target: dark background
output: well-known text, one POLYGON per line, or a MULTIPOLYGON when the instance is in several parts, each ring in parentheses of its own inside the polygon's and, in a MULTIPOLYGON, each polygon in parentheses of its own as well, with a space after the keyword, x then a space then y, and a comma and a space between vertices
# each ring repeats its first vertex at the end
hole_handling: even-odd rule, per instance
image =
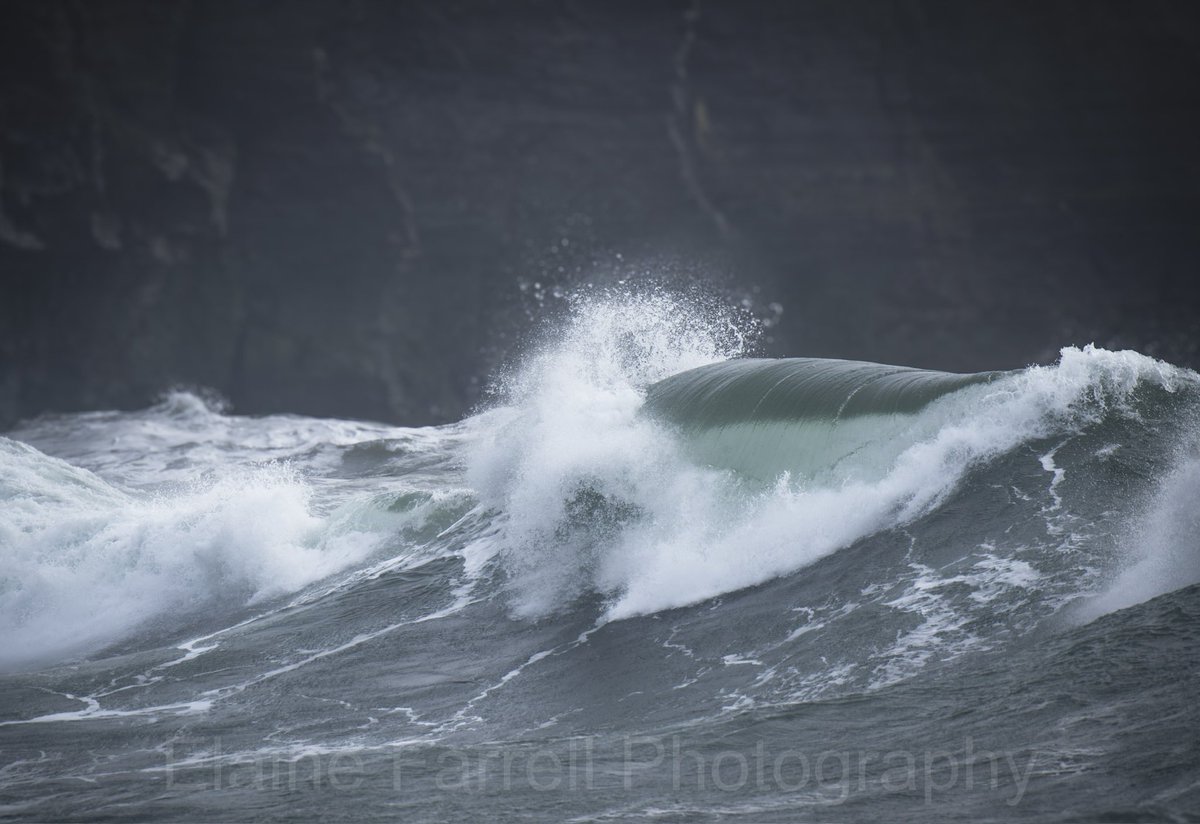
POLYGON ((1128 346, 1184 364, 1200 363, 1197 310, 1200 306, 1200 4, 1185 2, 861 2, 417 2, 4 0, 0 15, 0 426, 42 411, 141 406, 171 384, 212 386, 243 412, 287 411, 422 423, 456 418, 477 398, 482 379, 510 352, 541 290, 615 278, 697 279, 773 318, 768 353, 852 357, 962 371, 1048 361, 1068 342, 1128 346))

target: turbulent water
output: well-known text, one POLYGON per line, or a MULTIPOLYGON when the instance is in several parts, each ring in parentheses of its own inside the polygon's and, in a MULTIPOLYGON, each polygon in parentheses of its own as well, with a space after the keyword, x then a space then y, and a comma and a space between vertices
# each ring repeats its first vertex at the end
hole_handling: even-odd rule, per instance
POLYGON ((847 361, 749 358, 737 318, 654 294, 589 298, 502 380, 493 404, 457 425, 420 429, 288 416, 238 417, 195 395, 180 392, 139 413, 99 412, 30 420, 0 439, 0 817, 18 820, 774 821, 1195 820, 1200 811, 1200 376, 1135 353, 1067 348, 1056 365, 962 376, 847 361))

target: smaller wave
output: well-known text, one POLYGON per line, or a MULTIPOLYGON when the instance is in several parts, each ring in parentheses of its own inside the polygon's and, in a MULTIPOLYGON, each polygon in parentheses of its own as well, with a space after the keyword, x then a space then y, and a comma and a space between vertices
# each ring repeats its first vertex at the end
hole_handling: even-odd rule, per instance
POLYGON ((1081 605, 1077 613, 1078 618, 1089 622, 1102 615, 1138 604, 1160 595, 1200 582, 1200 456, 1184 459, 1162 482, 1147 512, 1134 520, 1126 532, 1125 541, 1130 548, 1130 561, 1105 592, 1081 605))
POLYGON ((64 415, 49 415, 26 421, 7 434, 17 440, 126 486, 149 488, 170 484, 185 484, 209 471, 223 472, 230 464, 260 464, 269 460, 290 462, 308 469, 329 470, 343 461, 343 449, 368 441, 438 447, 443 439, 442 433, 431 429, 405 429, 376 423, 286 415, 246 416, 224 414, 219 399, 212 392, 175 390, 163 396, 153 407, 129 412, 101 411, 64 415))
POLYGON ((206 417, 227 414, 231 407, 229 401, 214 390, 201 387, 192 388, 176 387, 162 394, 152 410, 165 414, 185 417, 200 416, 206 417))
POLYGON ((379 542, 378 533, 331 527, 332 519, 313 514, 312 489, 290 466, 275 464, 225 471, 172 494, 139 494, 118 489, 92 473, 6 438, 0 438, 0 629, 6 640, 0 651, 0 668, 12 669, 81 653, 120 640, 148 625, 178 623, 214 607, 239 607, 296 590, 364 559, 379 542))

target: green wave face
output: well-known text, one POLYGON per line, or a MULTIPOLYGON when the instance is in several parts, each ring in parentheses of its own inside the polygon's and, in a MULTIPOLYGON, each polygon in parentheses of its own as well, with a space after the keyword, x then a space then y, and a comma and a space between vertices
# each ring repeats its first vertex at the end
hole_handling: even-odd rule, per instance
POLYGON ((856 361, 810 358, 742 359, 713 364, 676 374, 649 387, 643 412, 681 431, 694 458, 710 465, 732 469, 750 479, 770 482, 786 471, 794 478, 821 478, 827 480, 870 480, 878 477, 905 448, 930 435, 946 422, 947 415, 928 410, 935 402, 959 390, 990 383, 1012 372, 958 374, 856 361))

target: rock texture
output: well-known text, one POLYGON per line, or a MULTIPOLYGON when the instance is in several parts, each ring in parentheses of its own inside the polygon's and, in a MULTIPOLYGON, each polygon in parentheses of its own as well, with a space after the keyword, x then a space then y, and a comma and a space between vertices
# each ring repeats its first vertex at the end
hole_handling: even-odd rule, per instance
POLYGON ((288 411, 425 423, 459 416, 522 327, 530 294, 589 280, 644 276, 701 277, 762 307, 783 305, 772 353, 854 357, 954 369, 1018 366, 1076 342, 1129 345, 1185 363, 1197 364, 1200 242, 1200 16, 1193 4, 1104 2, 981 3, 855 0, 731 4, 680 2, 341 2, 310 0, 7 0, 0 20, 0 425, 48 410, 138 406, 173 384, 212 386, 245 412, 288 411))

